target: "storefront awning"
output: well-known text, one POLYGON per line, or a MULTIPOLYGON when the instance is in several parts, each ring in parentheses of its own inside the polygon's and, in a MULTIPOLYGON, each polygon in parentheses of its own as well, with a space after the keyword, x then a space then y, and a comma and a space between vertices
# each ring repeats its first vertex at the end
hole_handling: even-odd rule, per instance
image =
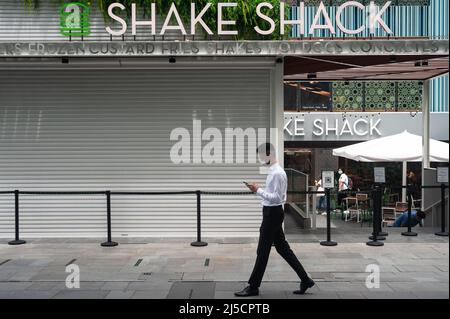
POLYGON ((410 56, 398 55, 386 56, 374 55, 372 56, 337 56, 311 57, 312 56, 290 56, 285 59, 285 80, 315 80, 319 81, 336 80, 427 80, 448 73, 449 61, 448 55, 432 55, 428 56, 420 55, 410 55, 410 56))

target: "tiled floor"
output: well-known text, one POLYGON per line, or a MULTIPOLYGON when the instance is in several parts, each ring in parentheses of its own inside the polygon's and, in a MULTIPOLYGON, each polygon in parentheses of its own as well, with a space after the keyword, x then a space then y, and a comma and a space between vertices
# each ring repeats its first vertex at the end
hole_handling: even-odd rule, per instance
MULTIPOLYGON (((27 244, 19 246, 9 246, 4 238, 0 240, 0 298, 233 298, 233 292, 245 286, 255 260, 256 238, 237 243, 226 240, 210 240, 207 247, 193 247, 189 245, 190 240, 173 239, 168 241, 137 240, 133 244, 133 239, 119 240, 120 245, 112 248, 100 247, 101 239, 82 240, 72 239, 56 240, 30 239, 27 244), (70 262, 80 267, 80 289, 66 289, 66 266, 70 262)), ((336 232, 333 237, 339 244, 335 247, 323 247, 318 242, 324 238, 322 231, 304 231, 300 234, 289 234, 291 246, 317 284, 304 296, 293 295, 292 291, 298 288, 298 280, 295 274, 280 256, 273 250, 258 298, 387 298, 391 299, 406 298, 449 298, 449 249, 448 238, 434 236, 433 230, 421 229, 418 237, 413 238, 400 236, 400 230, 391 230, 384 247, 370 247, 366 245, 368 228, 350 234, 336 232), (366 267, 370 264, 378 265, 380 270, 380 288, 366 288, 366 267)))

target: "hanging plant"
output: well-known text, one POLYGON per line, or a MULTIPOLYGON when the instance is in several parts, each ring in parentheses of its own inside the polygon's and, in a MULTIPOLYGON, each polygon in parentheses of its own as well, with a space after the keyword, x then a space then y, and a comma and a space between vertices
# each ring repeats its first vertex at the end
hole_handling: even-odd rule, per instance
MULTIPOLYGON (((139 13, 143 18, 147 18, 151 16, 151 4, 155 3, 157 13, 161 16, 167 14, 173 2, 174 3, 180 16, 184 23, 188 23, 191 18, 191 3, 195 3, 199 11, 210 2, 211 6, 202 18, 214 33, 217 25, 217 6, 219 2, 236 2, 238 7, 230 8, 223 9, 223 19, 236 21, 236 25, 232 28, 238 31, 238 35, 234 37, 236 40, 253 39, 284 39, 290 30, 285 30, 285 36, 280 35, 280 0, 264 0, 273 6, 272 11, 267 8, 262 9, 262 13, 271 17, 275 23, 276 27, 275 31, 270 35, 264 36, 257 33, 254 28, 257 26, 262 30, 266 30, 270 28, 270 23, 257 16, 256 11, 257 5, 263 0, 157 0, 94 0, 90 1, 86 0, 74 0, 91 6, 96 3, 106 22, 110 20, 108 13, 108 7, 113 3, 119 2, 125 6, 125 19, 131 20, 131 7, 132 3, 136 4, 139 13)), ((37 9, 41 0, 24 0, 27 7, 37 9)), ((60 4, 71 2, 67 0, 48 0, 60 4)), ((286 9, 285 18, 288 18, 288 9, 286 9)), ((121 11, 117 11, 118 16, 121 11)), ((287 4, 285 8, 289 8, 287 4)))

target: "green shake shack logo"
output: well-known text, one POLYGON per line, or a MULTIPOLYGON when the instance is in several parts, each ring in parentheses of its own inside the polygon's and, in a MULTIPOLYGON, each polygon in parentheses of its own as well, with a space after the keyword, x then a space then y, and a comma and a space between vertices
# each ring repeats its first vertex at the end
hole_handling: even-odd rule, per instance
POLYGON ((60 31, 63 36, 88 36, 90 33, 90 24, 89 20, 90 10, 89 6, 85 4, 77 2, 73 2, 65 4, 61 7, 60 14, 60 31))

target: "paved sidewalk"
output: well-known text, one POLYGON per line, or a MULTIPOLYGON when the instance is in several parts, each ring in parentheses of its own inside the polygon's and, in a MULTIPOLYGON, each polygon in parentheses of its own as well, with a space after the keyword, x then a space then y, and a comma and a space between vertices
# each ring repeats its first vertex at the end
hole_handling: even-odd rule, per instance
MULTIPOLYGON (((110 248, 99 247, 100 240, 55 240, 42 240, 32 240, 21 246, 8 246, 5 240, 0 240, 0 298, 233 298, 233 292, 244 287, 254 263, 256 247, 255 239, 251 239, 246 243, 233 243, 233 240, 211 243, 206 247, 191 247, 188 241, 172 240, 164 242, 137 243, 143 241, 123 240, 118 247, 110 248), (66 265, 72 263, 80 266, 80 289, 66 289, 66 265)), ((346 241, 338 237, 339 245, 335 247, 324 247, 313 241, 299 243, 294 240, 291 246, 317 284, 306 296, 293 295, 292 291, 298 288, 298 281, 295 274, 273 248, 259 298, 402 298, 449 298, 449 248, 448 239, 434 237, 430 234, 421 234, 419 238, 403 238, 394 232, 383 247, 369 247, 360 242, 346 241), (365 284, 367 275, 366 266, 370 264, 379 264, 381 285, 379 289, 368 289, 365 284)))

